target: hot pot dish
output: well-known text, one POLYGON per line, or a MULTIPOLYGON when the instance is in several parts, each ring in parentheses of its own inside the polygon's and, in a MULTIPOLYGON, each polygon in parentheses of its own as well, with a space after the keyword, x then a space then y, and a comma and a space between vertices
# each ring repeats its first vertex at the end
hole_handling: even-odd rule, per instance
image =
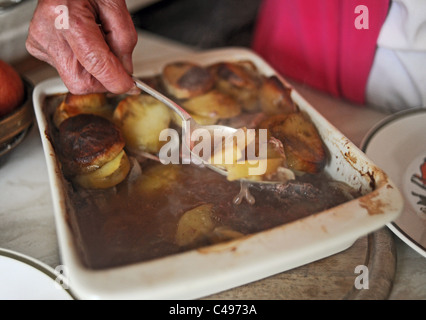
POLYGON ((216 124, 267 130, 270 139, 275 140, 276 152, 269 152, 280 165, 272 168, 268 174, 279 175, 280 170, 286 169, 294 172, 294 178, 273 184, 253 184, 243 187, 255 200, 253 204, 239 197, 242 185, 237 181, 232 181, 206 168, 191 164, 164 164, 156 159, 162 143, 159 138, 160 132, 168 128, 179 129, 180 121, 165 105, 144 93, 137 96, 110 96, 103 94, 76 96, 69 93, 51 96, 46 99, 44 111, 49 120, 48 134, 58 155, 64 178, 65 190, 70 200, 67 206, 68 212, 76 222, 81 243, 81 257, 89 268, 105 268, 152 259, 256 233, 330 208, 360 196, 360 192, 347 184, 331 179, 323 170, 329 154, 307 113, 300 111, 290 96, 291 90, 276 77, 264 77, 250 61, 225 61, 206 66, 202 66, 188 61, 178 61, 166 65, 161 75, 142 79, 152 86, 178 102, 201 123, 216 124))
MULTIPOLYGON (((250 58, 256 56, 244 54, 236 58, 222 54, 219 58, 202 60, 184 59, 168 61, 153 73, 139 78, 181 105, 201 125, 220 124, 257 132, 266 130, 267 146, 266 170, 259 175, 247 176, 248 160, 238 161, 225 166, 229 173, 226 177, 198 163, 189 161, 180 144, 178 149, 169 148, 167 154, 177 161, 165 163, 160 155, 171 139, 160 139, 162 133, 172 130, 181 139, 182 121, 173 111, 149 95, 116 95, 101 93, 77 96, 65 91, 59 92, 48 89, 49 82, 39 89, 37 113, 53 182, 52 187, 57 215, 60 240, 66 263, 75 269, 74 284, 88 295, 108 291, 114 298, 119 287, 133 287, 130 292, 144 291, 139 297, 196 297, 257 279, 322 257, 347 247, 361 235, 380 227, 397 216, 401 208, 397 191, 387 177, 297 95, 293 88, 276 74, 267 72, 250 58), (124 270, 129 267, 140 276, 141 285, 117 271, 115 281, 110 272, 108 277, 102 271, 124 270), (182 291, 183 283, 191 283, 185 295, 182 291), (87 281, 96 282, 92 292, 87 281), (205 276, 212 278, 211 286, 206 283, 205 276), (114 284, 101 289, 110 279, 114 284), (93 272, 104 274, 97 280, 93 272), (138 274, 139 266, 146 269, 138 274), (86 280, 78 281, 80 275, 86 280)), ((231 153, 242 151, 232 148, 231 153)))

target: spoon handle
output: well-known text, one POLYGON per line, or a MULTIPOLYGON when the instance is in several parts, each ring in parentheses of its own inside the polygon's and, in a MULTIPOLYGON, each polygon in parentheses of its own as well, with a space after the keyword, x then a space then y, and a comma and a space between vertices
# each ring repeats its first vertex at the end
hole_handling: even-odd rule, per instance
POLYGON ((135 77, 133 77, 133 79, 137 87, 152 96, 160 101, 173 110, 185 121, 191 121, 192 119, 191 115, 188 113, 181 107, 176 103, 162 94, 156 90, 149 86, 139 79, 135 77))

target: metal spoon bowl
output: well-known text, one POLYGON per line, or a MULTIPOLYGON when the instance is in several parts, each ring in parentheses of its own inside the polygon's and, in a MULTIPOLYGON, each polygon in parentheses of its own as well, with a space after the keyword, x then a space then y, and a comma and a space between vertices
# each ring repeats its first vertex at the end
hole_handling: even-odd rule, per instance
MULTIPOLYGON (((138 88, 152 96, 163 103, 177 113, 183 121, 182 132, 182 143, 187 149, 193 157, 210 169, 222 175, 227 176, 229 172, 217 166, 210 163, 207 159, 203 159, 193 151, 191 141, 192 133, 198 129, 203 129, 210 132, 212 137, 214 133, 220 132, 221 137, 227 137, 232 135, 237 132, 237 129, 231 127, 220 125, 212 125, 204 126, 197 123, 190 114, 175 102, 162 94, 139 79, 135 77, 132 78, 138 88)), ((250 183, 283 183, 283 181, 255 181, 247 179, 240 179, 240 181, 250 183)))

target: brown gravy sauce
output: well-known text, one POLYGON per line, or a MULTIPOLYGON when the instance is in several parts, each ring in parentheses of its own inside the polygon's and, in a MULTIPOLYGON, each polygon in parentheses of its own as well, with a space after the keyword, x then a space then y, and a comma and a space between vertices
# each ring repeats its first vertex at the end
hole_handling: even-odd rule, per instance
MULTIPOLYGON (((251 234, 285 224, 335 206, 359 196, 357 191, 346 188, 343 192, 326 174, 310 175, 306 174, 284 185, 241 186, 239 182, 230 182, 224 177, 208 169, 186 164, 164 166, 150 159, 140 163, 142 179, 134 178, 126 180, 116 187, 105 190, 86 190, 77 188, 61 176, 66 197, 66 211, 69 224, 73 232, 82 261, 90 269, 102 269, 136 263, 186 251, 195 246, 181 247, 176 244, 175 237, 178 221, 185 212, 203 204, 213 204, 213 220, 217 227, 224 227, 245 235, 251 234), (153 166, 163 166, 159 179, 155 180, 152 189, 143 175, 153 166)), ((47 135, 57 153, 59 147, 57 143, 55 129, 51 121, 52 114, 60 96, 51 96, 46 98, 44 108, 48 123, 47 135)), ((196 248, 212 244, 211 238, 197 243, 196 248)))

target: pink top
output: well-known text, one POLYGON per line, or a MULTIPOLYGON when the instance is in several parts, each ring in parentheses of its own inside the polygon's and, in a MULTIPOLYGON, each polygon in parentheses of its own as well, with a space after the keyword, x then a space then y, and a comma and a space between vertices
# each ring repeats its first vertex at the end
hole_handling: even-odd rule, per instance
POLYGON ((377 39, 382 26, 386 18, 389 6, 389 0, 353 0, 349 1, 335 0, 264 0, 260 11, 254 38, 253 49, 258 53, 278 71, 284 75, 335 95, 360 103, 365 103, 365 91, 368 77, 374 58, 377 39))

